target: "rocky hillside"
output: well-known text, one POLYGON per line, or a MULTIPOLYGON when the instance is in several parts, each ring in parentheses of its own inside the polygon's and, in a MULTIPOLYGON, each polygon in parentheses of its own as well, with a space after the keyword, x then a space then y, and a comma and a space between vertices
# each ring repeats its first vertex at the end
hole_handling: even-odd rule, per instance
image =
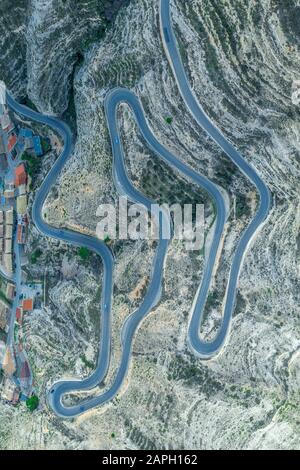
POLYGON ((8 88, 23 98, 27 95, 39 110, 50 113, 62 114, 68 106, 72 88, 73 74, 75 66, 80 64, 86 52, 94 41, 101 39, 105 33, 106 29, 110 27, 120 7, 127 4, 130 0, 79 0, 75 2, 71 0, 18 0, 12 3, 7 0, 2 0, 0 8, 1 21, 0 25, 2 54, 0 61, 1 67, 0 78, 7 83, 8 88))
MULTIPOLYGON (((172 15, 181 53, 196 95, 207 112, 225 134, 257 169, 272 191, 274 203, 270 217, 246 256, 239 284, 238 300, 230 340, 223 353, 213 360, 203 363, 192 356, 186 346, 186 335, 189 311, 203 270, 203 253, 187 253, 179 242, 172 242, 166 264, 163 296, 160 304, 139 329, 134 346, 132 366, 126 386, 109 407, 96 410, 73 421, 63 421, 53 416, 44 402, 41 410, 30 416, 19 408, 9 410, 0 403, 0 418, 7 423, 7 432, 0 436, 0 446, 20 448, 181 448, 227 449, 234 448, 300 448, 299 415, 300 358, 299 299, 300 227, 299 196, 300 156, 299 152, 300 110, 291 101, 292 82, 300 79, 298 1, 204 0, 172 0, 172 15), (21 427, 24 431, 16 442, 13 431, 21 427)), ((231 210, 230 224, 216 275, 216 298, 211 298, 204 333, 214 335, 220 320, 220 308, 231 257, 241 232, 251 217, 257 201, 255 191, 193 121, 181 99, 161 44, 158 20, 158 0, 133 0, 119 12, 112 26, 103 35, 103 13, 97 1, 76 2, 79 13, 70 12, 70 2, 33 0, 27 12, 27 22, 15 41, 27 40, 27 58, 23 73, 29 68, 27 90, 31 99, 40 110, 61 113, 67 108, 69 92, 73 85, 78 137, 74 154, 57 187, 47 202, 47 218, 56 224, 73 225, 95 231, 97 206, 101 203, 116 200, 111 174, 111 154, 103 107, 103 98, 107 90, 118 85, 129 87, 141 98, 148 121, 156 136, 180 158, 219 184, 227 195, 231 210), (233 212, 234 201, 238 201, 239 214, 233 212)), ((51 283, 47 313, 47 328, 40 331, 40 312, 35 312, 28 324, 28 337, 32 362, 38 362, 37 383, 41 396, 54 379, 91 373, 92 365, 85 361, 68 362, 71 340, 81 345, 80 354, 94 362, 97 352, 91 305, 84 303, 84 294, 96 289, 95 269, 85 266, 86 283, 66 278, 51 283), (77 314, 72 292, 82 302, 84 315, 77 314), (48 338, 54 337, 59 350, 53 351, 48 338), (91 348, 86 345, 90 333, 92 338, 91 348)), ((117 245, 113 314, 113 351, 112 368, 105 385, 109 387, 120 357, 120 328, 124 319, 138 304, 131 294, 138 282, 148 274, 153 254, 151 246, 136 243, 117 245)), ((137 186, 154 179, 153 166, 147 163, 154 158, 145 145, 126 106, 120 112, 121 134, 126 142, 127 164, 137 186)), ((181 179, 169 174, 160 183, 159 192, 168 191, 163 182, 174 180, 181 189, 181 179)), ((52 247, 61 261, 69 255, 59 247, 52 247)), ((11 85, 16 91, 21 89, 19 76, 11 85)), ((211 202, 206 195, 205 204, 211 208, 211 202)))

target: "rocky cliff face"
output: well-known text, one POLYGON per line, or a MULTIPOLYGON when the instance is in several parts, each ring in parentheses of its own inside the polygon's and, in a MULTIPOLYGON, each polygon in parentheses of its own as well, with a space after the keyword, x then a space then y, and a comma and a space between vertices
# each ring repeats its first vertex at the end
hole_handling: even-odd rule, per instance
MULTIPOLYGON (((27 430, 16 443, 10 423, 3 447, 133 448, 299 448, 299 387, 300 383, 299 278, 300 245, 299 238, 299 191, 300 161, 299 152, 300 110, 291 101, 292 81, 300 78, 299 39, 297 20, 298 3, 267 0, 261 2, 214 0, 173 0, 172 14, 183 59, 196 95, 210 116, 251 163, 255 165, 274 195, 274 205, 268 221, 248 252, 241 275, 237 305, 229 343, 221 355, 204 364, 190 354, 186 345, 188 313, 202 273, 204 255, 187 253, 179 242, 173 242, 168 253, 162 301, 140 328, 134 346, 131 372, 125 392, 105 410, 99 409, 72 422, 62 422, 51 414, 46 406, 30 418, 19 410, 10 410, 9 421, 27 430)), ((231 256, 242 229, 249 220, 256 198, 252 187, 196 125, 182 102, 163 51, 159 33, 157 0, 132 0, 129 6, 120 10, 113 27, 102 38, 93 37, 84 52, 84 60, 72 75, 79 46, 95 18, 94 32, 103 24, 100 10, 90 10, 92 2, 77 2, 87 15, 75 23, 81 32, 77 37, 70 19, 64 17, 70 8, 69 2, 46 1, 42 3, 35 0, 38 8, 29 10, 27 63, 32 69, 28 76, 28 87, 31 98, 41 110, 60 113, 67 107, 67 98, 73 79, 78 138, 74 154, 46 208, 48 219, 57 224, 83 226, 94 232, 97 223, 96 210, 100 202, 115 201, 117 196, 111 178, 111 154, 103 108, 103 98, 107 90, 118 85, 132 88, 141 99, 149 122, 156 136, 180 158, 218 183, 227 194, 232 208, 234 200, 240 201, 240 216, 232 218, 216 278, 218 301, 211 304, 204 329, 206 334, 215 334, 220 318, 220 305, 231 256), (166 123, 165 116, 173 116, 172 125, 166 123)), ((84 350, 86 340, 94 325, 77 315, 72 295, 84 302, 84 292, 90 293, 96 286, 95 274, 86 267, 86 284, 66 279, 51 287, 46 334, 59 340, 59 350, 54 354, 49 342, 39 341, 40 314, 35 313, 28 324, 28 340, 33 361, 39 361, 41 376, 36 376, 41 395, 56 378, 82 373, 83 364, 60 360, 53 368, 53 355, 69 356, 71 338, 91 361, 96 357, 96 341, 93 335, 92 351, 84 350), (70 331, 65 340, 63 331, 70 331)), ((130 295, 138 281, 148 274, 153 254, 152 247, 134 243, 116 247, 116 268, 113 313, 113 351, 112 370, 104 386, 109 387, 120 356, 119 332, 122 322, 138 303, 132 301, 130 295)), ((131 118, 129 110, 123 107, 120 113, 121 128, 127 154, 130 174, 135 176, 137 187, 143 179, 153 179, 146 162, 152 158, 131 118)), ((84 304, 84 317, 88 315, 89 305, 84 304)), ((160 193, 167 191, 161 182, 160 193)))
POLYGON ((74 2, 70 0, 19 0, 12 3, 6 0, 1 3, 1 20, 0 24, 1 32, 1 48, 3 52, 1 58, 1 77, 12 91, 23 97, 27 95, 39 110, 49 113, 62 114, 68 107, 72 86, 73 74, 75 66, 81 63, 85 54, 93 42, 103 37, 105 31, 111 24, 119 8, 127 4, 129 0, 81 0, 74 2))
POLYGON ((5 81, 7 87, 20 95, 24 95, 26 87, 26 63, 25 59, 26 53, 26 22, 29 0, 16 0, 13 4, 8 0, 3 0, 0 4, 0 46, 1 50, 0 61, 0 79, 5 81))
POLYGON ((88 46, 91 40, 102 36, 104 29, 103 3, 98 1, 81 1, 77 2, 56 0, 32 0, 28 14, 29 18, 27 32, 28 45, 27 52, 28 85, 27 90, 30 98, 40 110, 50 113, 61 113, 67 108, 72 84, 71 80, 74 67, 80 56, 88 46))

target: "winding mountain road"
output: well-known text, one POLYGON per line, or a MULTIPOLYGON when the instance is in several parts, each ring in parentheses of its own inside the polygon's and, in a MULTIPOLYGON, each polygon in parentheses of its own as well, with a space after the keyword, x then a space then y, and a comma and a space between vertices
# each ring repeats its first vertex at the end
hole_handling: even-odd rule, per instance
MULTIPOLYGON (((195 120, 226 154, 239 169, 252 183, 256 188, 260 197, 259 207, 254 217, 240 239, 233 258, 226 291, 225 305, 221 327, 213 341, 205 342, 201 340, 199 332, 216 257, 218 232, 216 231, 213 244, 206 262, 203 278, 194 302, 188 332, 188 339, 191 349, 200 357, 206 359, 211 357, 219 352, 227 338, 235 302, 238 279, 244 256, 248 246, 255 235, 262 226, 269 213, 271 204, 270 193, 266 185, 254 169, 223 135, 206 114, 200 105, 191 88, 186 75, 181 59, 171 23, 170 8, 170 0, 160 0, 160 21, 161 35, 165 51, 182 97, 189 111, 195 120)), ((218 211, 217 218, 222 215, 218 211)))
MULTIPOLYGON (((181 172, 187 178, 207 191, 214 201, 216 208, 216 218, 213 229, 213 237, 205 265, 203 277, 192 307, 188 332, 188 341, 191 348, 199 357, 207 359, 219 352, 228 336, 235 300, 238 278, 244 256, 250 242, 264 222, 270 210, 270 195, 268 189, 252 166, 248 163, 244 159, 222 134, 203 111, 191 89, 180 58, 170 19, 170 0, 160 0, 160 25, 163 44, 180 92, 192 117, 222 149, 256 187, 260 196, 260 201, 257 213, 241 237, 235 252, 231 268, 226 292, 225 305, 221 327, 212 341, 206 342, 200 338, 200 327, 217 255, 225 223, 228 216, 223 196, 218 186, 199 174, 179 160, 166 148, 157 141, 147 123, 141 103, 133 93, 126 89, 118 88, 109 92, 105 99, 105 112, 110 135, 113 156, 114 182, 120 193, 125 194, 132 201, 144 204, 149 210, 152 202, 133 187, 127 175, 117 120, 117 108, 122 103, 128 103, 133 113, 138 127, 148 146, 169 165, 181 172)), ((57 381, 48 393, 49 404, 57 415, 64 417, 73 417, 111 400, 121 388, 128 370, 134 336, 142 321, 158 302, 160 298, 164 264, 169 242, 161 237, 159 241, 152 267, 152 276, 145 296, 139 308, 128 317, 123 326, 121 335, 122 353, 119 367, 111 386, 103 391, 101 395, 88 399, 69 407, 64 405, 62 399, 66 393, 91 389, 99 385, 105 377, 109 366, 111 342, 111 315, 113 272, 113 256, 105 244, 95 238, 68 230, 51 227, 42 217, 42 208, 51 187, 57 180, 73 149, 73 141, 71 131, 65 124, 54 117, 41 115, 17 103, 11 96, 7 94, 7 102, 13 111, 29 119, 48 125, 60 134, 64 142, 63 151, 43 182, 36 194, 32 210, 32 218, 37 228, 42 234, 74 245, 87 247, 101 256, 103 264, 103 279, 101 313, 101 334, 97 368, 88 379, 57 381)), ((165 213, 161 213, 159 223, 170 223, 165 213)))

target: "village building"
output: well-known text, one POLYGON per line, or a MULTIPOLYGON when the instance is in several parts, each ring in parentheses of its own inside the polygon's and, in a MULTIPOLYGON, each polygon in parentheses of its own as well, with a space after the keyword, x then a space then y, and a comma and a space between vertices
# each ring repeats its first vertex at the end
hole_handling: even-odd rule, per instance
POLYGON ((7 238, 6 240, 5 238, 4 245, 4 250, 6 254, 8 253, 12 253, 12 238, 7 238))
POLYGON ((15 134, 11 134, 8 138, 8 142, 7 147, 8 152, 11 152, 15 145, 16 145, 17 141, 17 136, 15 134))
POLYGON ((6 349, 6 345, 4 341, 0 340, 0 370, 1 368, 5 354, 6 349))
POLYGON ((16 404, 18 403, 20 395, 20 390, 16 387, 14 382, 10 376, 9 376, 7 377, 6 377, 2 388, 1 395, 3 399, 15 405, 16 404))
POLYGON ((13 209, 10 209, 5 211, 5 220, 6 224, 8 224, 12 225, 13 223, 13 209))
POLYGON ((15 195, 15 193, 14 189, 8 188, 7 187, 4 191, 4 197, 7 199, 13 199, 15 195))
POLYGON ((33 299, 31 298, 26 298, 28 299, 23 299, 23 303, 22 304, 24 313, 25 311, 27 312, 31 312, 33 309, 33 299))
POLYGON ((0 300, 0 329, 4 331, 8 330, 7 329, 8 315, 9 309, 6 303, 1 299, 0 300))
POLYGON ((4 253, 3 259, 3 263, 6 270, 10 275, 13 271, 12 257, 12 253, 4 253))
POLYGON ((13 283, 9 282, 8 281, 6 288, 6 297, 7 299, 12 300, 14 298, 15 292, 15 285, 13 283))
POLYGON ((26 185, 24 184, 22 184, 18 186, 18 195, 21 196, 26 194, 26 185))
POLYGON ((0 155, 6 155, 6 151, 3 139, 3 138, 0 134, 0 155))
POLYGON ((27 209, 27 199, 26 195, 22 195, 17 197, 17 213, 23 215, 21 214, 25 214, 27 209))
POLYGON ((19 187, 21 185, 26 185, 27 178, 26 169, 25 171, 25 166, 23 163, 19 165, 15 169, 15 183, 16 187, 19 187))

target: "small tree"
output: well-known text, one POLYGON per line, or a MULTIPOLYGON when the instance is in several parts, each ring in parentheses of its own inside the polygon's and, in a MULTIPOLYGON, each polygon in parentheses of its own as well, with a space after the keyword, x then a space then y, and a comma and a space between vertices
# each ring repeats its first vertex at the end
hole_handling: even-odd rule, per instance
POLYGON ((35 395, 33 395, 26 400, 26 405, 28 409, 32 412, 37 408, 39 404, 39 400, 37 396, 35 395))

